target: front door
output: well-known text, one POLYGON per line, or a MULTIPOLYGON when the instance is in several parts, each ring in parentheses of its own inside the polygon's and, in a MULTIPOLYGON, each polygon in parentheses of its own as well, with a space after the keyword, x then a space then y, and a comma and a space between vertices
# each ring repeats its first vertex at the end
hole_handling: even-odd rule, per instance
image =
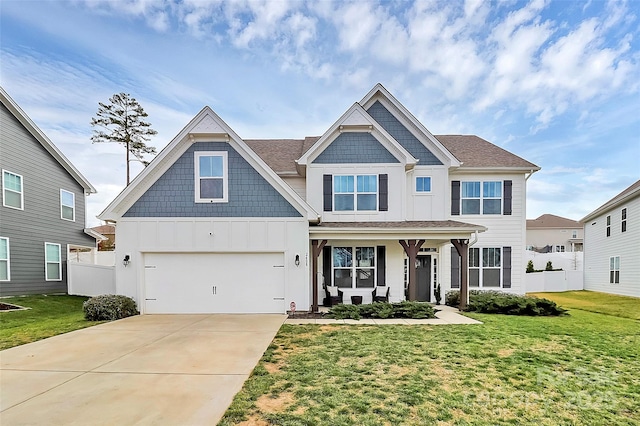
POLYGON ((416 296, 418 301, 430 301, 431 287, 430 278, 431 280, 431 256, 417 256, 417 268, 416 273, 417 277, 416 296))

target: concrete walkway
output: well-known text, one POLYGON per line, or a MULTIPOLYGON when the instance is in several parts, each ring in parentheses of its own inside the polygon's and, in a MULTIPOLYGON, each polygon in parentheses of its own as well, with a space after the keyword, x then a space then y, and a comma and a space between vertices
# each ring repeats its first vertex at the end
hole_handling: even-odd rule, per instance
POLYGON ((1 426, 18 425, 109 425, 156 424, 177 425, 216 424, 222 416, 265 351, 285 319, 285 315, 143 315, 72 332, 0 352, 0 422, 1 426))
POLYGON ((346 319, 342 320, 334 319, 318 319, 290 318, 285 321, 286 324, 349 324, 372 325, 398 324, 403 325, 439 325, 462 324, 482 324, 481 322, 460 314, 458 309, 444 305, 440 305, 435 307, 438 311, 435 319, 403 319, 399 318, 387 319, 362 319, 358 320, 346 319))

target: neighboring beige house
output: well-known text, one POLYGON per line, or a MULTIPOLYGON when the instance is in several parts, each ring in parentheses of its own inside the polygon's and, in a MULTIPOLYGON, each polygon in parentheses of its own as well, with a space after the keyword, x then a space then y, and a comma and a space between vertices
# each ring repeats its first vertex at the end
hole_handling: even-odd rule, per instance
POLYGON ((583 218, 580 222, 584 224, 584 289, 622 295, 640 297, 640 179, 619 194, 583 218))
POLYGON ((107 225, 103 225, 91 228, 94 231, 102 235, 108 239, 98 242, 98 251, 111 251, 115 250, 115 236, 116 230, 114 225, 110 224, 105 224, 107 225))
POLYGON ((560 252, 570 252, 583 251, 583 228, 581 223, 570 219, 550 214, 545 214, 535 219, 528 219, 526 226, 526 241, 527 249, 541 253, 560 252))

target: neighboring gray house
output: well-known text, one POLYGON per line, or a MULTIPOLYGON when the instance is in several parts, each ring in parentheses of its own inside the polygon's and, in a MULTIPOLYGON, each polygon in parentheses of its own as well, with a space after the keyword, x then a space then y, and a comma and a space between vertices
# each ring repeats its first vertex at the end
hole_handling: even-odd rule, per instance
POLYGON ((69 251, 95 249, 97 234, 85 228, 85 195, 97 192, 94 188, 8 95, 0 86, 0 171, 1 175, 0 208, 0 296, 62 292, 67 292, 67 279, 66 262, 69 251))
POLYGON ((640 179, 579 221, 584 224, 584 289, 589 290, 628 296, 640 297, 640 179))

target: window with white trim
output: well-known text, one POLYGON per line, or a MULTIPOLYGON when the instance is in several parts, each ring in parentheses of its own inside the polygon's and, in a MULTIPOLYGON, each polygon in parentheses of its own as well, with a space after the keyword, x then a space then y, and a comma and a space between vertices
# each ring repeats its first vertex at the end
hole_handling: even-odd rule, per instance
POLYGON ((611 216, 609 215, 610 216, 606 216, 606 236, 609 237, 610 237, 611 233, 611 216))
POLYGON ((375 272, 376 252, 375 247, 333 247, 332 251, 333 285, 343 288, 374 288, 376 280, 375 272))
POLYGON ((501 248, 469 248, 469 287, 480 288, 498 288, 502 286, 501 277, 502 277, 501 256, 501 248))
POLYGON ((194 153, 195 161, 195 203, 205 203, 228 202, 228 161, 227 152, 223 151, 213 151, 211 152, 199 151, 194 153))
POLYGON ((477 181, 475 182, 461 182, 462 187, 461 196, 461 214, 477 214, 490 215, 502 213, 502 181, 491 181, 481 182, 477 181))
POLYGON ((417 178, 416 176, 416 181, 415 192, 420 194, 429 193, 431 192, 431 177, 418 176, 417 178))
POLYGON ((620 276, 620 257, 618 256, 613 256, 615 257, 610 257, 610 283, 613 284, 619 284, 620 276))
POLYGON ((625 208, 624 207, 621 211, 621 232, 626 232, 627 228, 627 209, 625 208))
POLYGON ((0 281, 10 281, 10 256, 9 239, 5 237, 0 237, 0 281))
POLYGON ((62 219, 71 221, 75 221, 75 193, 61 189, 60 192, 61 216, 62 219))
POLYGON ((555 248, 555 252, 565 252, 565 246, 563 245, 556 245, 555 248))
POLYGON ((3 169, 2 174, 3 198, 3 206, 23 210, 24 199, 23 182, 23 177, 20 175, 3 169))
POLYGON ((576 239, 578 234, 578 231, 577 230, 573 230, 572 233, 572 239, 576 239))
POLYGON ((333 179, 334 211, 377 211, 378 207, 378 175, 335 175, 333 179))
POLYGON ((45 243, 45 281, 61 281, 62 279, 61 245, 60 244, 52 243, 45 243))

